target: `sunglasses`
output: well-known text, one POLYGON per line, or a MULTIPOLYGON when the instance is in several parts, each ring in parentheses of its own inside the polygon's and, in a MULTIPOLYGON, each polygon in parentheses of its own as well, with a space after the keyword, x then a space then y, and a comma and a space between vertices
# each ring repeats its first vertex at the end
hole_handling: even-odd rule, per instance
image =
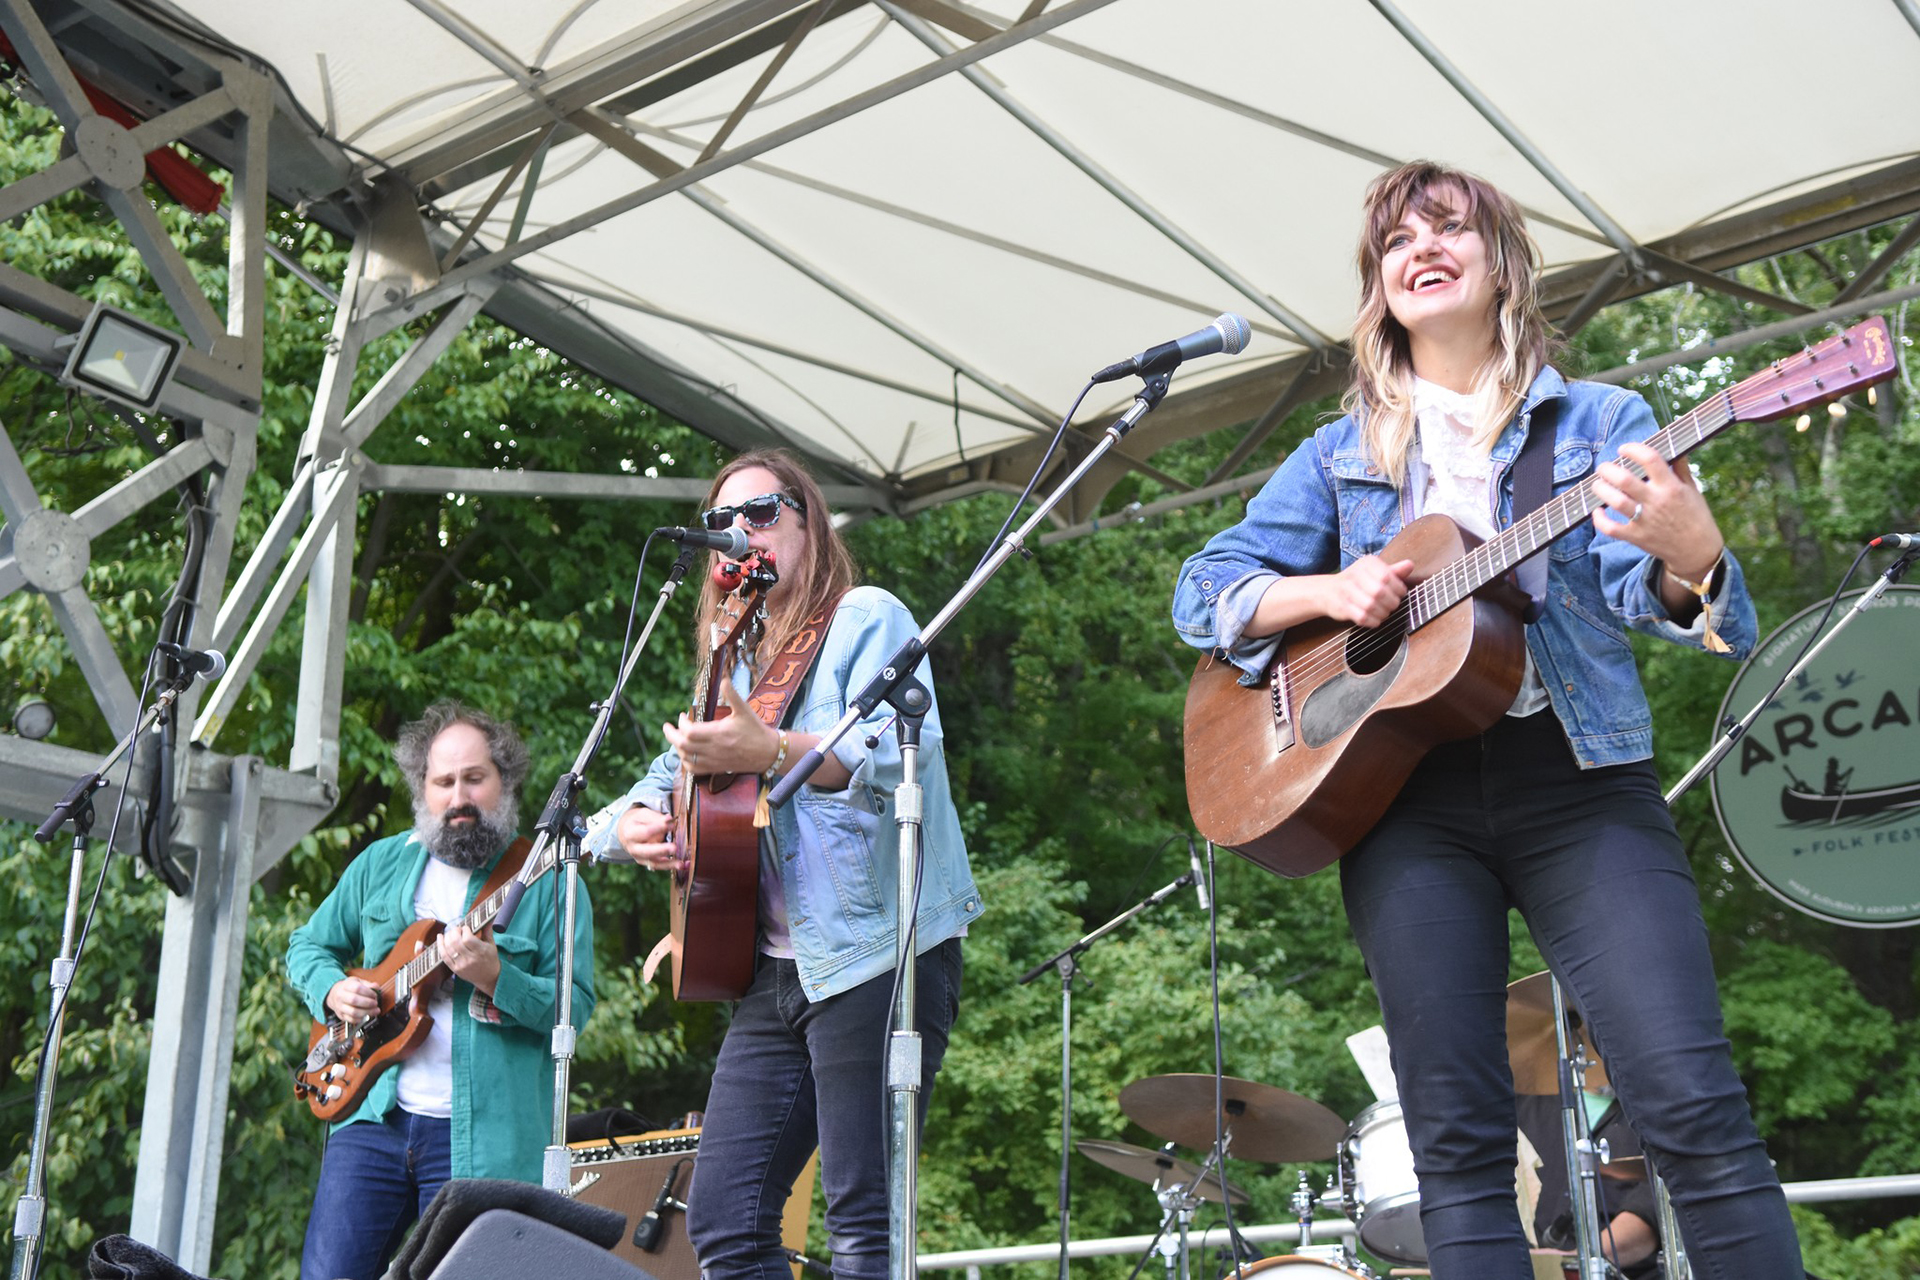
POLYGON ((785 493, 767 493, 736 505, 715 507, 704 512, 701 519, 705 529, 717 531, 730 527, 736 516, 744 517, 749 526, 760 529, 770 528, 778 522, 783 504, 804 516, 807 511, 803 503, 785 493))

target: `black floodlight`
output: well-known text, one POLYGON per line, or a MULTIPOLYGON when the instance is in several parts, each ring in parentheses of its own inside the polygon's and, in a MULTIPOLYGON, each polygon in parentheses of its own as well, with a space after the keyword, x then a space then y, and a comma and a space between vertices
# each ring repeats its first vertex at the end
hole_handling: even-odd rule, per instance
POLYGON ((181 337, 104 303, 97 303, 83 324, 61 376, 65 383, 148 412, 155 408, 185 345, 181 337))

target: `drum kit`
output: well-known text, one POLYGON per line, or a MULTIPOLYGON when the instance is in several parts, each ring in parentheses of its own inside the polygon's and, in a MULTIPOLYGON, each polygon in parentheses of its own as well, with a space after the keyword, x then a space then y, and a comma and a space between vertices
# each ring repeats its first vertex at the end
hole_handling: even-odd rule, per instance
MULTIPOLYGON (((1288 1254, 1246 1262, 1238 1268, 1239 1280, 1377 1280, 1379 1274, 1344 1243, 1315 1244, 1316 1209, 1337 1203, 1361 1249, 1392 1266, 1391 1276, 1426 1276, 1427 1253, 1420 1222, 1418 1185, 1400 1103, 1392 1099, 1374 1102, 1348 1123, 1319 1102, 1264 1083, 1205 1074, 1172 1074, 1144 1078, 1127 1085, 1118 1096, 1123 1113, 1166 1144, 1159 1151, 1119 1141, 1081 1139, 1075 1148, 1099 1164, 1152 1187, 1161 1210, 1161 1228, 1147 1256, 1160 1255, 1168 1280, 1190 1280, 1190 1227, 1202 1203, 1247 1207, 1249 1197, 1225 1173, 1228 1158, 1267 1163, 1333 1163, 1324 1191, 1315 1192, 1303 1170, 1289 1204, 1300 1231, 1288 1254), (1182 1147, 1207 1153, 1198 1164, 1173 1154, 1182 1147)), ((1508 1044, 1517 1093, 1559 1095, 1563 1078, 1597 1091, 1607 1085, 1604 1067, 1567 1006, 1551 975, 1542 972, 1509 987, 1508 1044)), ((1610 1159, 1605 1142, 1592 1139, 1583 1106, 1567 1108, 1566 1139, 1575 1177, 1569 1180, 1580 1247, 1574 1254, 1535 1251, 1536 1275, 1593 1280, 1619 1274, 1601 1254, 1597 1179, 1642 1180, 1650 1173, 1643 1158, 1610 1159)), ((1664 1188, 1657 1178, 1664 1276, 1682 1280, 1688 1275, 1664 1188)))

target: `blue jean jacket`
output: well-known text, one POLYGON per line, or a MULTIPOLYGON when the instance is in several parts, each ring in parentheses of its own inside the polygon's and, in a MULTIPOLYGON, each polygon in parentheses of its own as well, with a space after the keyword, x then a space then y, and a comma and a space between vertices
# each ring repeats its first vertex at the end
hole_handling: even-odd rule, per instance
MULTIPOLYGON (((798 971, 809 1001, 843 992, 893 968, 896 941, 899 829, 892 808, 893 790, 902 777, 901 757, 886 704, 840 739, 833 752, 853 777, 837 792, 804 785, 788 803, 772 811, 772 838, 798 971), (878 745, 868 749, 864 738, 875 735, 878 745)), ((789 706, 788 729, 823 734, 845 713, 848 703, 919 628, 902 602, 881 588, 862 586, 843 596, 804 685, 789 706)), ((923 869, 916 948, 921 953, 962 932, 982 910, 948 783, 937 697, 923 724, 915 777, 923 789, 923 869)), ((658 756, 625 797, 628 802, 667 812, 679 757, 670 751, 658 756)), ((736 686, 746 693, 751 675, 743 662, 733 673, 736 686)), ((602 854, 613 845, 611 825, 591 845, 602 854)), ((922 663, 918 678, 932 691, 930 664, 922 663)))
MULTIPOLYGON (((1252 588, 1276 575, 1331 573, 1384 546, 1413 517, 1417 482, 1397 490, 1365 450, 1358 424, 1350 415, 1321 428, 1299 446, 1249 503, 1243 521, 1219 533, 1181 567, 1171 613, 1180 638, 1200 649, 1221 649, 1243 672, 1242 683, 1259 682, 1279 638, 1243 639, 1260 593, 1252 588)), ((1651 757, 1652 720, 1626 635, 1627 627, 1703 649, 1703 617, 1684 628, 1672 622, 1657 594, 1658 562, 1631 544, 1602 535, 1584 520, 1551 545, 1545 611, 1526 631, 1529 652, 1581 767, 1592 769, 1651 757)), ((1553 490, 1561 493, 1616 456, 1621 442, 1645 440, 1657 427, 1645 400, 1627 389, 1567 380, 1547 367, 1536 377, 1518 416, 1497 438, 1491 456, 1498 528, 1512 524, 1512 464, 1525 440, 1533 409, 1547 398, 1560 398, 1553 463, 1553 490)), ((1712 597, 1717 631, 1737 661, 1757 642, 1757 618, 1739 566, 1729 551, 1712 597)))

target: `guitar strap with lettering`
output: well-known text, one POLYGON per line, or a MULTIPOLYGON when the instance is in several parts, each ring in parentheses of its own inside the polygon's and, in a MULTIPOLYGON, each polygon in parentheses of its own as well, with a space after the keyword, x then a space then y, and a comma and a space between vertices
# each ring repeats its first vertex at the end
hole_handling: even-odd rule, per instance
POLYGON ((802 683, 815 658, 839 601, 837 597, 824 608, 806 620, 782 650, 768 665, 766 671, 753 687, 746 703, 765 724, 777 729, 783 720, 792 698, 802 683))
MULTIPOLYGON (((1531 412, 1528 434, 1513 467, 1512 523, 1516 523, 1545 503, 1551 495, 1554 447, 1560 397, 1542 400, 1531 412)), ((1514 573, 1518 586, 1530 598, 1522 617, 1529 624, 1537 620, 1545 606, 1550 553, 1548 547, 1544 546, 1515 567, 1514 573)))
MULTIPOLYGON (((768 665, 766 671, 748 695, 747 704, 764 723, 777 730, 784 720, 792 699, 805 678, 818 652, 841 598, 837 596, 828 605, 807 619, 768 665)), ((755 827, 763 829, 771 824, 771 815, 766 796, 770 782, 763 777, 760 798, 755 810, 753 821, 755 827)))

